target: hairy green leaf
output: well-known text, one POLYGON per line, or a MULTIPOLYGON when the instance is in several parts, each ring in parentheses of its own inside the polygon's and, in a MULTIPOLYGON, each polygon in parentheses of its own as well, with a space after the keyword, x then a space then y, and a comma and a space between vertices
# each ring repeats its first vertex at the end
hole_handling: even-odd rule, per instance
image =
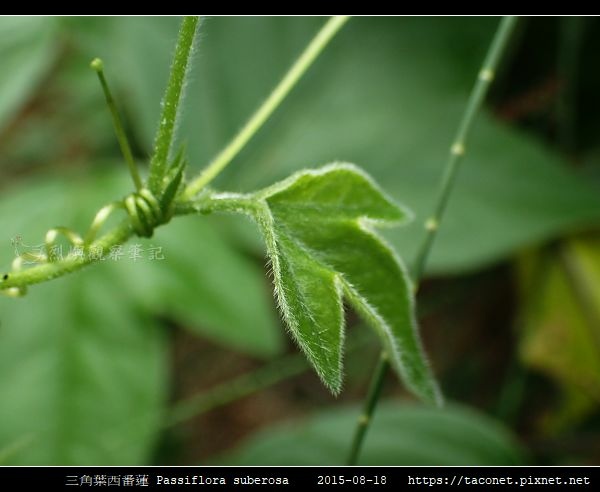
MULTIPOLYGON (((388 401, 380 404, 366 440, 359 464, 364 465, 428 465, 433 466, 516 465, 525 463, 525 454, 514 437, 500 423, 473 409, 451 403, 443 409, 408 404, 404 402, 388 401)), ((352 436, 348 431, 354 425, 358 409, 353 407, 323 411, 304 421, 284 424, 258 433, 231 453, 221 457, 219 464, 236 465, 339 465, 344 464, 352 436)))
MULTIPOLYGON (((368 172, 380 182, 386 182, 386 190, 414 210, 417 219, 405 229, 385 231, 389 241, 409 259, 422 241, 422 225, 432 210, 444 161, 470 90, 498 20, 494 18, 427 18, 358 18, 348 24, 254 140, 240 154, 237 161, 219 177, 221 188, 257 189, 282 178, 312 162, 328 162, 339 159, 364 164, 368 172)), ((472 271, 511 255, 521 247, 541 243, 568 231, 595 224, 600 217, 599 195, 570 168, 565 167, 559 156, 526 133, 485 111, 478 120, 427 268, 428 272, 443 274, 472 271)), ((206 163, 224 146, 272 88, 322 22, 319 18, 209 18, 203 27, 205 36, 188 90, 187 105, 203 110, 184 112, 181 133, 195 135, 188 148, 191 163, 206 163)), ((127 101, 132 110, 139 138, 149 149, 160 107, 154 103, 161 99, 178 19, 117 19, 110 36, 115 59, 120 60, 122 82, 132 96, 127 101)), ((99 48, 107 49, 104 38, 99 48)))
POLYGON ((373 226, 387 226, 404 222, 411 216, 408 212, 394 203, 364 172, 351 164, 331 164, 320 169, 302 171, 275 185, 251 195, 217 194, 212 196, 213 208, 242 211, 255 218, 264 237, 273 272, 276 295, 283 316, 293 336, 324 382, 335 394, 340 391, 342 383, 342 362, 344 331, 343 296, 367 320, 380 336, 394 367, 412 391, 426 400, 439 402, 439 393, 424 356, 417 333, 411 283, 402 263, 392 250, 373 230, 373 226))

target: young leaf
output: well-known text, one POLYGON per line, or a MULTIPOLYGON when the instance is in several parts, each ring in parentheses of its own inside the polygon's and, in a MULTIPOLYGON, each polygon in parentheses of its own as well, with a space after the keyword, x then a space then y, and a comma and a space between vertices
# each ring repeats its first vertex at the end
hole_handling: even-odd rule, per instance
POLYGON ((410 214, 392 202, 364 172, 351 164, 332 164, 318 170, 302 171, 275 185, 251 195, 221 194, 212 195, 212 208, 245 212, 256 220, 264 237, 272 267, 276 296, 283 316, 293 336, 327 386, 336 394, 340 391, 342 383, 342 360, 344 329, 343 297, 370 322, 381 338, 394 367, 411 390, 422 398, 431 401, 440 401, 439 393, 424 356, 417 333, 411 282, 399 258, 371 228, 375 226, 386 226, 406 221, 410 214))

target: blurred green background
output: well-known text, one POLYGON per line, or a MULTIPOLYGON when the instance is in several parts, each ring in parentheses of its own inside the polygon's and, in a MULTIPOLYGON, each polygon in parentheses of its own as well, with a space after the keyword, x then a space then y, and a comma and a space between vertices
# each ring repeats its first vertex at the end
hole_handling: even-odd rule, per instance
MULTIPOLYGON (((424 342, 450 405, 439 411, 411 401, 391 374, 361 464, 600 464, 600 225, 599 67, 600 28, 596 18, 528 18, 521 21, 483 114, 479 118, 418 298, 424 342)), ((289 341, 275 309, 260 238, 250 223, 234 216, 178 218, 147 240, 134 240, 124 248, 124 257, 106 260, 77 274, 33 287, 23 299, 0 298, 0 464, 341 464, 347 452, 355 419, 378 354, 378 344, 354 314, 350 313, 345 389, 338 399, 328 394, 289 341), (130 246, 138 244, 143 256, 134 261, 130 246)), ((415 223, 385 233, 406 262, 411 262, 423 232, 420 225, 432 207, 447 150, 498 18, 355 18, 341 31, 287 100, 214 186, 232 191, 252 191, 300 169, 339 160, 357 163, 374 176, 393 197, 417 213, 415 223)), ((48 228, 62 224, 83 231, 101 205, 130 193, 131 187, 90 60, 101 56, 140 163, 146 166, 178 28, 178 18, 31 18, 0 18, 0 265, 9 271, 17 236, 28 246, 40 245, 48 228)), ((324 22, 323 18, 252 18, 205 18, 196 51, 179 130, 194 169, 200 169, 233 136, 324 22)))

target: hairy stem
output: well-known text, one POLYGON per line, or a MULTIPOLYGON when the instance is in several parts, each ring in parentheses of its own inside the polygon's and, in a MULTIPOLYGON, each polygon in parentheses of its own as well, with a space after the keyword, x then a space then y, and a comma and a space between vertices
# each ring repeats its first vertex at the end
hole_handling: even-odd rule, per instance
MULTIPOLYGON (((43 263, 32 267, 5 274, 0 283, 0 289, 24 288, 30 285, 45 282, 80 269, 96 261, 91 255, 77 256, 79 255, 70 254, 60 261, 43 263)), ((129 220, 124 220, 123 222, 107 233, 89 245, 89 247, 101 251, 108 251, 111 247, 116 246, 125 242, 134 234, 129 220)))
POLYGON ((111 114, 114 129, 122 153, 128 166, 131 177, 138 192, 143 186, 137 167, 134 160, 130 146, 112 95, 104 74, 103 63, 99 58, 95 58, 89 66, 96 71, 105 96, 105 98, 111 114))
POLYGON ((162 105, 162 110, 155 139, 153 153, 150 164, 149 188, 156 196, 163 190, 163 180, 171 150, 177 118, 186 78, 189 69, 193 45, 199 22, 199 17, 185 17, 182 22, 171 68, 169 78, 162 105))
MULTIPOLYGON (((517 17, 509 16, 502 19, 493 39, 475 84, 470 95, 466 108, 461 120, 454 140, 450 148, 449 153, 433 213, 425 222, 426 235, 417 254, 413 267, 412 276, 416 290, 424 272, 425 266, 451 193, 460 164, 466 152, 466 142, 476 117, 481 108, 497 69, 500 60, 506 48, 517 21, 517 17)), ((354 435, 348 460, 348 465, 355 465, 358 460, 362 446, 378 402, 384 380, 390 365, 383 354, 373 374, 363 411, 358 420, 354 435)))
POLYGON ((233 139, 202 172, 199 176, 190 183, 185 192, 184 197, 190 198, 200 191, 218 175, 235 157, 264 124, 285 98, 339 30, 348 20, 349 16, 337 16, 329 19, 275 88, 264 102, 245 125, 233 139))
MULTIPOLYGON (((223 169, 257 131, 287 95, 337 32, 348 19, 347 17, 333 17, 326 23, 263 105, 240 132, 213 163, 187 189, 178 202, 173 215, 180 215, 198 211, 198 201, 195 195, 223 169)), ((172 144, 174 129, 194 39, 199 21, 197 17, 185 17, 182 24, 163 102, 163 107, 150 167, 150 190, 155 194, 162 192, 164 173, 172 144)), ((94 257, 69 255, 62 260, 40 264, 26 269, 18 269, 0 277, 0 292, 13 296, 21 295, 28 285, 44 282, 72 272, 98 260, 94 257)), ((106 251, 125 242, 135 233, 131 220, 126 220, 117 227, 86 246, 106 251)), ((115 207, 109 205, 100 210, 85 237, 94 238, 97 231, 108 215, 115 207)), ((207 202, 205 211, 210 211, 211 205, 207 202)))

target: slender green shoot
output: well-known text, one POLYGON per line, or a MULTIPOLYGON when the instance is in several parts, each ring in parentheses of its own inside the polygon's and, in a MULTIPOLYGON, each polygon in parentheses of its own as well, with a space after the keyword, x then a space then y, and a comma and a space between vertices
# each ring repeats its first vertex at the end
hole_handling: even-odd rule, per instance
POLYGON ((474 123, 475 119, 481 108, 496 73, 498 64, 505 50, 516 23, 517 17, 509 16, 503 18, 491 44, 471 94, 453 142, 450 148, 433 214, 424 223, 426 234, 417 255, 412 274, 416 286, 420 280, 424 272, 425 265, 435 238, 442 218, 447 206, 460 165, 467 151, 466 142, 474 123))
POLYGON ((149 187, 150 191, 157 196, 162 192, 164 184, 163 180, 167 168, 174 137, 174 133, 185 83, 191 62, 192 50, 199 23, 199 17, 185 17, 181 25, 166 91, 162 103, 162 110, 155 139, 153 152, 150 164, 149 187))
MULTIPOLYGON (((413 267, 412 275, 414 284, 416 290, 422 277, 432 246, 449 199, 461 161, 466 152, 466 143, 476 117, 482 106, 486 95, 493 80, 499 63, 508 45, 509 40, 516 24, 517 17, 509 16, 502 19, 494 37, 469 98, 465 111, 461 120, 454 140, 450 148, 433 214, 425 222, 426 235, 417 254, 413 267)), ((367 432, 379 400, 382 385, 390 365, 386 357, 382 356, 374 372, 362 412, 358 419, 347 463, 352 466, 357 463, 367 432)))
POLYGON ((132 153, 130 145, 117 109, 109 87, 104 74, 102 59, 96 58, 89 65, 97 74, 104 93, 107 104, 111 113, 114 130, 123 156, 128 166, 130 174, 137 190, 139 191, 143 185, 135 162, 132 153))
MULTIPOLYGON (((237 135, 220 155, 231 155, 226 162, 219 158, 216 166, 211 164, 208 181, 205 174, 200 175, 191 187, 197 191, 188 191, 187 196, 182 196, 173 210, 165 210, 162 218, 189 213, 196 208, 191 203, 193 196, 222 170, 256 132, 300 79, 335 34, 348 19, 347 17, 336 17, 329 20, 312 41, 298 60, 262 107, 246 126, 251 130, 243 131, 244 139, 237 135)), ((198 18, 185 17, 182 23, 166 92, 163 101, 163 109, 155 142, 155 149, 152 160, 149 180, 153 197, 162 196, 164 204, 170 197, 171 193, 164 194, 170 183, 164 183, 164 177, 168 173, 167 162, 172 143, 177 113, 187 72, 189 68, 189 60, 199 21, 198 18), (159 192, 153 191, 152 186, 159 192)), ((126 203, 114 202, 102 208, 96 215, 84 239, 85 245, 89 248, 100 248, 104 250, 125 242, 134 234, 149 236, 155 226, 166 222, 166 220, 155 220, 149 228, 140 222, 139 206, 145 207, 141 200, 148 202, 149 194, 140 195, 144 190, 143 186, 133 198, 136 203, 129 202, 130 208, 129 213, 130 219, 123 221, 113 229, 98 237, 98 233, 109 215, 117 209, 126 208, 126 203)), ((22 296, 26 291, 28 285, 45 282, 78 270, 96 261, 88 255, 84 257, 69 255, 62 260, 49 263, 43 262, 26 269, 16 268, 0 277, 0 293, 11 296, 22 296)), ((95 62, 93 69, 102 68, 102 63, 95 62)), ((151 207, 150 213, 157 207, 151 207)))
POLYGON ((191 182, 184 193, 183 197, 188 199, 194 196, 215 178, 237 155, 264 124, 290 92, 339 30, 348 20, 349 16, 335 16, 328 20, 269 96, 233 139, 215 158, 203 171, 200 175, 191 182))

